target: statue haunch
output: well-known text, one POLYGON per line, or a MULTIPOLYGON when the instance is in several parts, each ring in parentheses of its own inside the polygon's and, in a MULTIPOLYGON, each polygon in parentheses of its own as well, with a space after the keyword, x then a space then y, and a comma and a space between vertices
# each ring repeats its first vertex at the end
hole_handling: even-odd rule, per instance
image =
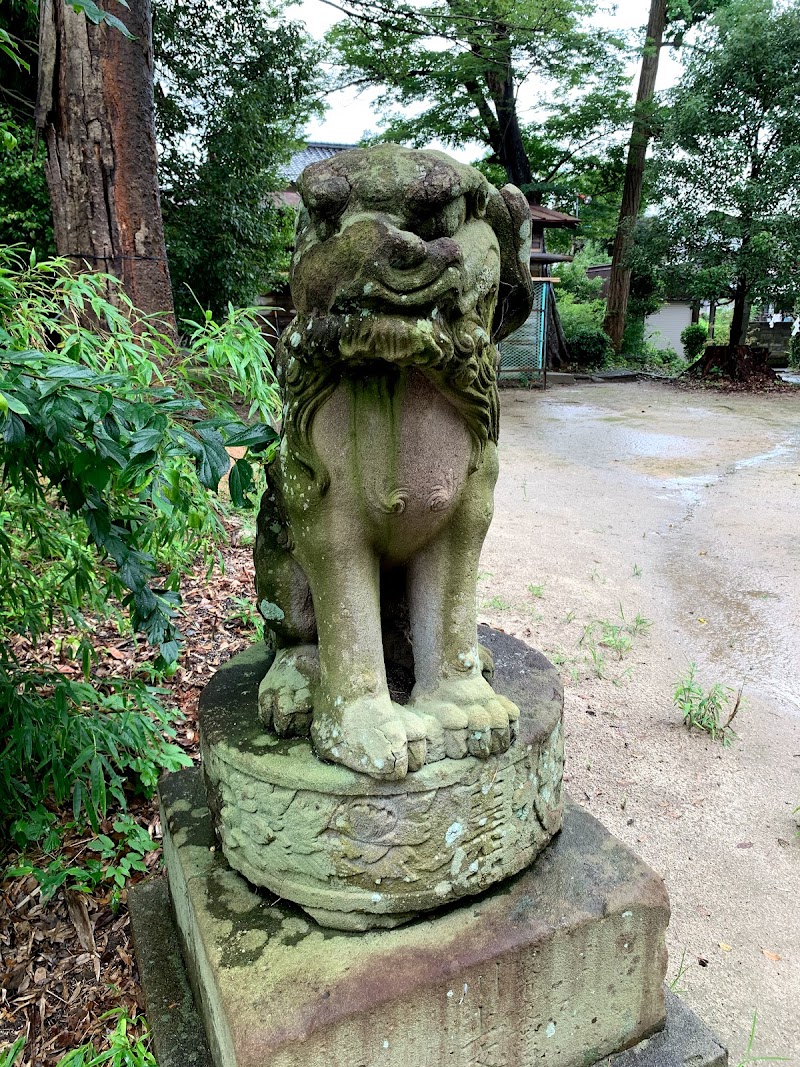
POLYGON ((284 405, 282 441, 262 504, 256 550, 256 579, 260 606, 278 646, 275 660, 260 687, 261 718, 283 736, 310 733, 318 756, 377 778, 393 780, 443 757, 486 756, 509 748, 519 709, 494 691, 484 676, 484 655, 477 642, 475 597, 479 555, 491 519, 497 471, 498 407, 495 342, 523 323, 531 308, 529 206, 517 188, 493 189, 479 172, 440 153, 384 146, 346 151, 306 169, 298 183, 303 202, 290 278, 297 315, 281 339, 279 363, 284 405), (386 662, 413 670, 413 688, 405 705, 391 700, 386 662))

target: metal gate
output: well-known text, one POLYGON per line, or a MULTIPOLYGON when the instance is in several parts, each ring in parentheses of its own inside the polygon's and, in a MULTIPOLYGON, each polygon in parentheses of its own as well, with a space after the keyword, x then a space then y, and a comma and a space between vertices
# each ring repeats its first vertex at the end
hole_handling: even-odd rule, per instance
POLYGON ((533 307, 527 321, 516 331, 503 340, 498 347, 500 354, 500 369, 499 374, 501 378, 516 378, 529 381, 539 379, 546 385, 545 351, 547 312, 551 278, 532 278, 534 297, 533 307))

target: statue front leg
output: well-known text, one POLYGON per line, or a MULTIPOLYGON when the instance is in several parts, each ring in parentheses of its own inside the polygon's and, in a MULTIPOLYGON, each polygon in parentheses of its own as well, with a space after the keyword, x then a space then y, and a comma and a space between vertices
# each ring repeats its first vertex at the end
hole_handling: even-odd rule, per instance
POLYGON ((414 557, 408 568, 408 590, 416 682, 409 707, 420 715, 432 715, 444 726, 447 755, 456 758, 469 754, 482 758, 508 749, 520 710, 508 699, 495 693, 482 674, 482 661, 477 639, 476 586, 480 554, 493 512, 493 493, 498 471, 496 445, 487 444, 479 468, 471 474, 448 524, 435 539, 414 557))
MULTIPOLYGON (((314 701, 311 735, 316 752, 321 757, 381 779, 396 780, 423 765, 426 756, 425 725, 414 713, 392 702, 388 691, 381 633, 379 559, 353 519, 353 509, 337 499, 337 489, 332 485, 324 497, 307 510, 293 508, 287 493, 294 552, 309 581, 318 629, 320 678, 314 701)), ((290 496, 296 501, 309 499, 295 490, 290 496)))

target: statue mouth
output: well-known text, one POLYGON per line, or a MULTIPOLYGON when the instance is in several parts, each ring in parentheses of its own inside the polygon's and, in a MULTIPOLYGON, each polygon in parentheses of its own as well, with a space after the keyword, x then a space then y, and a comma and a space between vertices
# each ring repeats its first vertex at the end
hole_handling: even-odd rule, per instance
POLYGON ((431 278, 425 278, 421 282, 419 271, 407 272, 386 268, 378 278, 374 276, 358 287, 351 285, 337 296, 332 310, 336 312, 359 311, 394 315, 408 313, 429 317, 435 309, 457 304, 462 288, 462 275, 459 269, 451 266, 440 270, 431 278))

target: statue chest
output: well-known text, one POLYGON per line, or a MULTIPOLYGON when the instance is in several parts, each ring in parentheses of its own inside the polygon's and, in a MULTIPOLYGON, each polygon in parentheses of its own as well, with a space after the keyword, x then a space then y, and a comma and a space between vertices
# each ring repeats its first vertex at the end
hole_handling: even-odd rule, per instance
POLYGON ((312 445, 330 474, 329 505, 351 509, 354 521, 370 524, 385 542, 385 551, 401 557, 434 534, 456 506, 467 481, 473 457, 473 440, 459 412, 418 370, 387 368, 387 373, 343 380, 315 415, 312 430, 312 445))

